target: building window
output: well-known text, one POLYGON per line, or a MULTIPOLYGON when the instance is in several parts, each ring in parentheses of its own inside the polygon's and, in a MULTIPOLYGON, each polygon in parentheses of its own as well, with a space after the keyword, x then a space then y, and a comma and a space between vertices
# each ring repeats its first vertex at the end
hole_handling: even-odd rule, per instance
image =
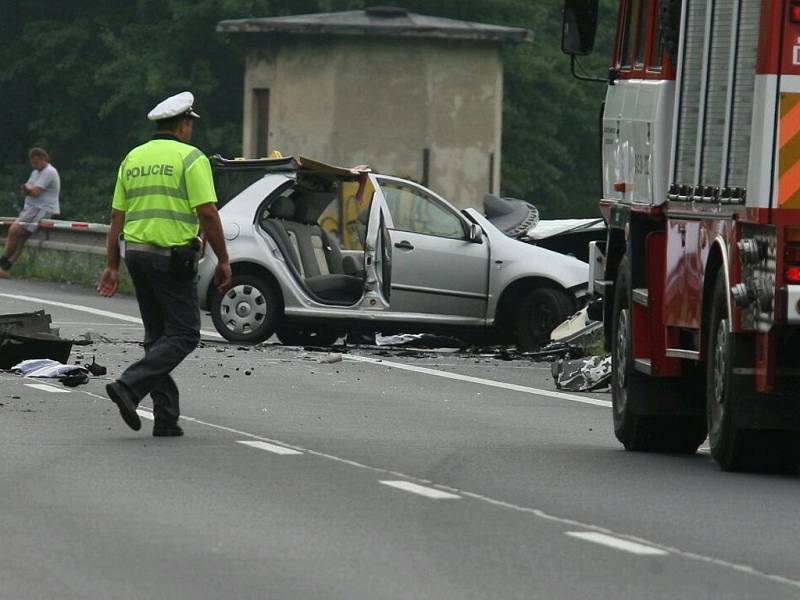
POLYGON ((270 89, 253 89, 254 108, 255 142, 256 157, 266 157, 268 152, 269 116, 269 105, 270 89))

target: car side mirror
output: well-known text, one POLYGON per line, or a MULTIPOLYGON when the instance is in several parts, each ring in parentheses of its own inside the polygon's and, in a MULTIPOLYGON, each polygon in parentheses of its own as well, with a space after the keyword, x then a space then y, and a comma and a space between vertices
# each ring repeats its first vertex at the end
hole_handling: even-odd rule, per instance
POLYGON ((563 53, 573 56, 584 56, 589 54, 593 51, 598 21, 598 0, 565 0, 564 7, 562 29, 562 39, 561 48, 563 53))
POLYGON ((474 223, 471 223, 469 229, 468 240, 473 243, 482 243, 483 239, 483 231, 480 226, 474 223))

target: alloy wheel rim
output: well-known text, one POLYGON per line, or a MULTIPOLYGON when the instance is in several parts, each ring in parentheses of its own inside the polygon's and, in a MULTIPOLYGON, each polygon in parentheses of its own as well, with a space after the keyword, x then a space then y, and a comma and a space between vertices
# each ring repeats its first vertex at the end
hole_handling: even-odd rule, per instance
POLYGON ((220 314, 225 325, 230 331, 239 334, 248 334, 258 329, 266 317, 268 308, 265 296, 254 286, 241 284, 233 287, 223 296, 220 305, 220 314))
POLYGON ((713 394, 712 401, 709 406, 709 429, 716 432, 720 426, 725 408, 726 376, 728 369, 728 347, 730 334, 727 319, 722 319, 719 324, 714 347, 713 368, 713 394))
POLYGON ((619 312, 617 327, 616 362, 616 372, 617 378, 616 393, 616 409, 618 413, 624 411, 627 399, 627 366, 630 352, 628 334, 628 309, 623 309, 619 312))

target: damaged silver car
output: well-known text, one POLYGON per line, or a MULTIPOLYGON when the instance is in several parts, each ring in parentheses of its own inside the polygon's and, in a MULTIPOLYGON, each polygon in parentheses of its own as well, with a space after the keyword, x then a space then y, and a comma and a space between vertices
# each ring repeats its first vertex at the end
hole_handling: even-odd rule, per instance
POLYGON ((217 258, 207 246, 199 268, 198 290, 201 305, 210 311, 217 330, 229 341, 257 343, 275 334, 284 343, 325 345, 350 332, 428 332, 501 341, 515 340, 522 349, 530 349, 547 340, 551 330, 586 302, 588 265, 580 260, 512 239, 495 227, 481 212, 471 209, 460 211, 432 191, 414 182, 375 173, 366 168, 339 168, 302 157, 249 160, 230 160, 212 156, 222 219, 234 276, 232 288, 222 295, 211 285, 217 258))

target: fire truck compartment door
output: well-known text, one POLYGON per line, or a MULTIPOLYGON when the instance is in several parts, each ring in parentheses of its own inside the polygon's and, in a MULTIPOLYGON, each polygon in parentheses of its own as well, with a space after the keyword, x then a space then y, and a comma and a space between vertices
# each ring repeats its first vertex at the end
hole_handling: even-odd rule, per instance
POLYGON ((666 201, 668 156, 671 139, 669 132, 674 102, 674 82, 667 80, 648 80, 633 79, 620 81, 608 88, 603 123, 602 149, 603 155, 603 188, 604 198, 645 205, 657 205, 666 201))
POLYGON ((669 326, 688 328, 698 328, 700 321, 702 284, 702 273, 703 269, 699 246, 700 221, 669 219, 668 224, 666 276, 664 306, 664 323, 669 326))

